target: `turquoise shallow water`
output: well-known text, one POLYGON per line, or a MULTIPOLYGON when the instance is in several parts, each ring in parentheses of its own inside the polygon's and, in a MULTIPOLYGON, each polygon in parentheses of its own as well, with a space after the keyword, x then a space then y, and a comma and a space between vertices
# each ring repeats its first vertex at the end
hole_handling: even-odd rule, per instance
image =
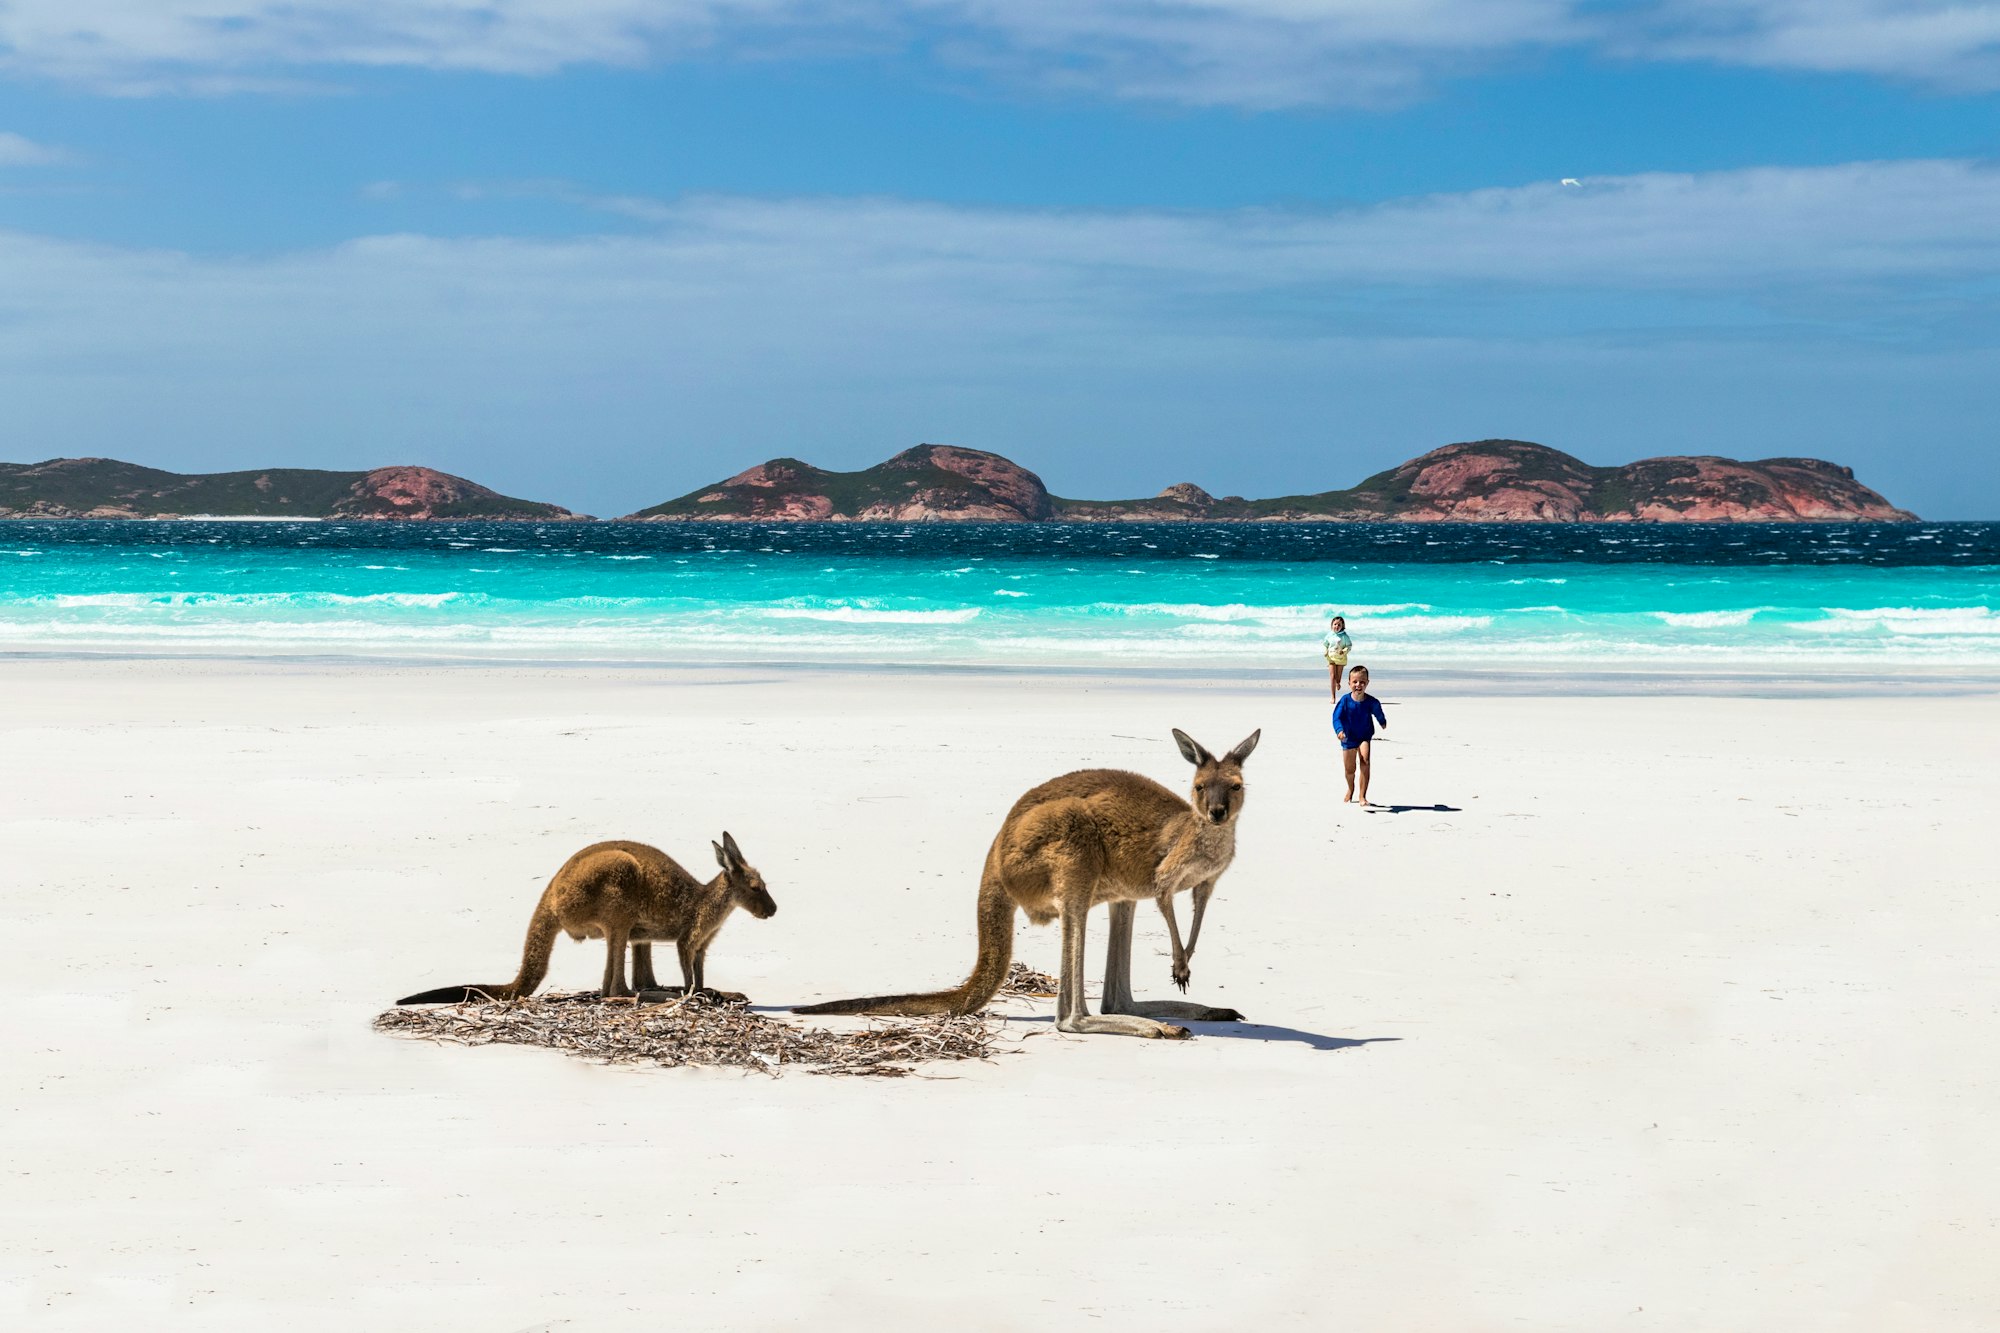
POLYGON ((2000 524, 1809 527, 1128 526, 1115 529, 867 525, 698 526, 0 522, 0 653, 226 654, 685 663, 788 662, 1166 667, 1314 665, 1329 612, 1347 615, 1358 659, 1447 668, 1797 669, 1812 666, 2000 667, 2000 524))

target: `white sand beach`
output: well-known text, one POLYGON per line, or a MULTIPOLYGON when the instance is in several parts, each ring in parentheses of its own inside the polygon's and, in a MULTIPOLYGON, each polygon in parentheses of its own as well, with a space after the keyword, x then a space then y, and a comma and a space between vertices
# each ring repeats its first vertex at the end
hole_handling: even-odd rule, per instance
MULTIPOLYGON (((0 663, 0 836, 8 965, 0 975, 0 1326, 54 1330, 1075 1329, 1989 1330, 2000 1325, 2000 903, 1994 895, 2000 696, 1794 697, 1509 693, 1375 680, 1390 717, 1370 812, 1339 806, 1323 683, 783 672, 726 674, 14 660, 0 663), (1014 1006, 1001 1057, 895 1080, 598 1066, 542 1049, 444 1047, 374 1034, 370 1018, 407 991, 510 976, 535 895, 570 851, 606 836, 649 840, 707 874, 709 839, 731 830, 780 903, 773 920, 733 919, 711 953, 710 980, 768 1005, 957 983, 972 960, 976 870, 1001 816, 1026 786, 1077 766, 1127 766, 1182 788, 1172 725, 1219 749, 1261 726, 1237 860, 1208 915, 1190 995, 1249 1015, 1182 1044, 1054 1034, 1049 1003, 1014 1006)), ((1169 995, 1164 931, 1144 908, 1135 967, 1142 995, 1169 995)), ((595 985, 603 946, 560 942, 550 986, 595 985)), ((1053 971, 1058 931, 1022 924, 1016 956, 1053 971)))

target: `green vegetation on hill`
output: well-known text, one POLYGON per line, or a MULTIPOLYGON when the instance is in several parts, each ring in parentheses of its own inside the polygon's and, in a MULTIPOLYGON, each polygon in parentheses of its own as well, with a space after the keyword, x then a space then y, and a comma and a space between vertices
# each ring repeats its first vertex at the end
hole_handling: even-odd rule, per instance
POLYGON ((399 517, 413 506, 392 503, 393 483, 416 479, 423 491, 419 505, 425 517, 548 519, 566 514, 556 506, 498 495, 483 487, 427 469, 385 469, 375 472, 280 468, 205 474, 180 474, 109 459, 54 459, 36 464, 0 464, 0 515, 175 517, 199 515, 300 519, 399 517))
POLYGON ((167 514, 212 514, 221 516, 320 517, 328 513, 366 473, 299 469, 283 469, 184 475, 108 459, 76 459, 37 464, 0 464, 0 509, 22 510, 38 504, 82 513, 105 507, 128 509, 146 517, 167 514))
MULTIPOLYGON (((743 475, 756 477, 756 481, 721 482, 631 514, 636 519, 748 515, 782 510, 786 505, 810 498, 824 499, 832 515, 845 517, 907 505, 918 495, 932 509, 944 511, 975 506, 1020 505, 1017 498, 1000 496, 980 478, 937 465, 935 446, 918 446, 870 468, 849 472, 828 471, 791 457, 775 458, 743 475)), ((1023 516, 1039 517, 1048 515, 1047 494, 1028 472, 1000 457, 967 450, 950 450, 951 454, 989 459, 1009 475, 1026 479, 1022 489, 1040 497, 1023 516)))

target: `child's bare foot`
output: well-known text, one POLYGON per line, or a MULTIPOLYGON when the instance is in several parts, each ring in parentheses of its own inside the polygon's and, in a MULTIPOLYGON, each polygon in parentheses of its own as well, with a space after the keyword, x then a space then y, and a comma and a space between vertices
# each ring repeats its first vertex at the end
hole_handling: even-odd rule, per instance
POLYGON ((1343 796, 1342 803, 1349 803, 1354 800, 1354 796, 1351 791, 1343 796))

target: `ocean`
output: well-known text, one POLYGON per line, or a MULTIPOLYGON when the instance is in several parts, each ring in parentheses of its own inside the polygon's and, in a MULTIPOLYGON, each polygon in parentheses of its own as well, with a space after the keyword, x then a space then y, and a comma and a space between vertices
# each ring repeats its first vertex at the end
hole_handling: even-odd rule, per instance
POLYGON ((0 521, 0 653, 698 664, 765 663, 1170 669, 1316 667, 1328 615, 1346 615, 1357 661, 1425 668, 1795 672, 1910 667, 2000 669, 2000 524, 1814 525, 758 525, 24 521, 0 521))

